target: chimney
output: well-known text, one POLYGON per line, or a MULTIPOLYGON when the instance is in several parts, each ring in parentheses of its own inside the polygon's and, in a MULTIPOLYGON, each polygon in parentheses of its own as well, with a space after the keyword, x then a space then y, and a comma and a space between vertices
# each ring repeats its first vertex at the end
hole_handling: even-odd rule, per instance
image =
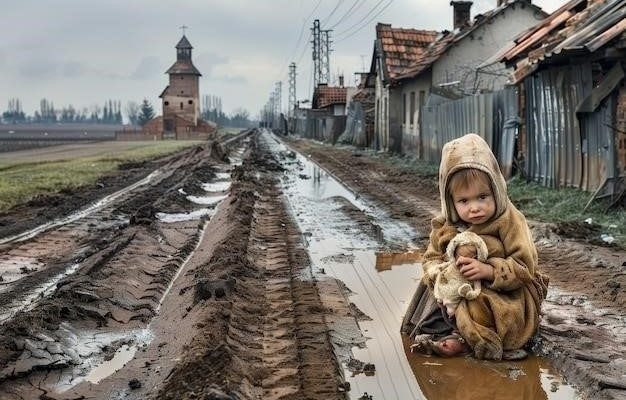
POLYGON ((339 86, 342 87, 344 86, 344 77, 343 75, 339 75, 339 86))
POLYGON ((472 1, 451 1, 450 4, 453 8, 453 26, 454 30, 461 29, 469 25, 470 21, 470 9, 473 3, 472 1))

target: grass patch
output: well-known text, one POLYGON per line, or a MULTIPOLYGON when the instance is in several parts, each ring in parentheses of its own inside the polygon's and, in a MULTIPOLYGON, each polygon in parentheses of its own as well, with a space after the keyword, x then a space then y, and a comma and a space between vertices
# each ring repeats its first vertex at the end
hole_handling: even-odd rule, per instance
MULTIPOLYGON (((565 235, 576 237, 577 231, 581 236, 594 235, 593 242, 602 242, 600 235, 604 234, 613 236, 617 245, 622 248, 626 247, 626 210, 621 208, 606 210, 607 204, 602 201, 594 201, 584 213, 583 210, 591 197, 592 193, 572 188, 550 189, 533 182, 527 182, 519 177, 515 177, 508 182, 508 194, 511 200, 527 218, 540 222, 560 224, 565 231, 570 231, 565 235), (591 217, 591 224, 584 222, 591 217)), ((385 161, 388 165, 414 173, 419 176, 433 178, 436 185, 438 178, 438 164, 433 164, 411 157, 377 153, 369 150, 364 150, 367 155, 374 157, 378 157, 385 161)))
POLYGON ((626 210, 619 208, 606 211, 607 203, 602 201, 595 201, 583 212, 585 206, 591 197, 592 193, 572 188, 551 189, 532 182, 527 182, 521 178, 515 176, 509 183, 508 188, 509 196, 513 202, 528 218, 543 222, 565 223, 571 226, 581 225, 593 225, 601 233, 613 236, 621 247, 626 246, 626 210), (592 224, 584 221, 591 217, 592 224))
POLYGON ((128 162, 137 162, 151 159, 178 151, 183 148, 195 145, 201 142, 171 142, 150 142, 141 147, 104 154, 99 156, 60 160, 48 162, 5 164, 0 175, 0 211, 5 211, 18 204, 23 203, 40 194, 52 194, 67 189, 75 189, 81 186, 95 184, 102 176, 110 174, 116 171, 119 165, 128 162))

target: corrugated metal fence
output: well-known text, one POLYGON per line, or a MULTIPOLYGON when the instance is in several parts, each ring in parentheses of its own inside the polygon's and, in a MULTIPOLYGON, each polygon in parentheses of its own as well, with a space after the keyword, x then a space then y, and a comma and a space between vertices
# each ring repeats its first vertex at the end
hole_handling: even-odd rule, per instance
POLYGON ((548 187, 577 187, 586 190, 593 190, 599 187, 606 179, 615 177, 614 135, 612 130, 615 105, 615 96, 610 96, 593 112, 576 114, 576 107, 592 92, 591 71, 591 64, 583 64, 551 69, 536 73, 524 81, 527 115, 527 141, 525 171, 530 178, 548 187))
POLYGON ((508 177, 511 173, 514 153, 514 146, 516 134, 519 126, 517 93, 515 88, 508 88, 500 91, 473 96, 451 101, 442 101, 441 96, 431 95, 428 99, 422 111, 421 144, 420 158, 430 162, 439 163, 443 145, 449 141, 469 133, 476 133, 485 139, 490 146, 500 164, 503 174, 508 177))

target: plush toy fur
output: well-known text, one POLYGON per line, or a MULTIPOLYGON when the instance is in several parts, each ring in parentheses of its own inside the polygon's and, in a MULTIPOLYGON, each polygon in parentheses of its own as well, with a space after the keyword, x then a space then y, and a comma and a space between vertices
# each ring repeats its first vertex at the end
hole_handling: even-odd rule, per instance
POLYGON ((447 312, 449 316, 454 315, 457 307, 462 299, 472 300, 478 297, 481 291, 481 281, 476 281, 472 282, 466 279, 461 273, 456 265, 456 260, 458 256, 463 256, 477 259, 483 262, 487 261, 488 253, 486 244, 479 236, 469 231, 465 231, 455 236, 449 243, 446 249, 446 253, 448 261, 440 265, 439 269, 432 269, 428 272, 436 276, 431 276, 434 282, 434 288, 433 293, 438 302, 446 307, 447 312))

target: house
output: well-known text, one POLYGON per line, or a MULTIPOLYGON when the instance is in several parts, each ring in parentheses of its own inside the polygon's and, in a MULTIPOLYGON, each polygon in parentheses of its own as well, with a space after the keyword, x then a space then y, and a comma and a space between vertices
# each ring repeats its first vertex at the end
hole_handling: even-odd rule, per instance
POLYGON ((394 81, 395 89, 401 99, 401 111, 400 122, 403 152, 421 157, 421 111, 431 95, 435 94, 441 97, 453 99, 478 93, 502 89, 506 82, 507 74, 480 70, 479 67, 499 49, 508 43, 521 32, 526 31, 548 15, 528 0, 497 0, 496 8, 470 19, 472 1, 454 1, 450 3, 453 8, 453 32, 443 31, 417 60, 397 74, 394 81))
POLYGON ((521 164, 527 177, 550 187, 572 187, 598 191, 597 195, 615 196, 624 191, 624 176, 626 171, 626 88, 624 69, 626 62, 626 0, 571 0, 553 13, 547 19, 516 38, 512 44, 500 52, 499 60, 511 68, 509 83, 517 85, 520 95, 522 127, 520 131, 518 147, 521 164))
POLYGON ((346 112, 347 94, 348 90, 341 82, 339 86, 329 86, 325 83, 321 83, 315 88, 311 105, 313 109, 326 110, 329 115, 338 116, 345 116, 346 112))
POLYGON ((349 100, 348 95, 349 93, 353 94, 356 90, 355 88, 348 88, 343 86, 343 78, 340 77, 340 86, 329 86, 325 83, 320 83, 314 90, 313 96, 310 109, 297 108, 295 113, 294 134, 304 137, 328 142, 334 144, 345 128, 346 120, 346 105, 349 100))
POLYGON ((376 27, 376 37, 370 70, 370 75, 375 76, 375 116, 374 120, 375 140, 378 148, 382 150, 400 151, 401 145, 401 125, 403 107, 402 96, 394 85, 396 78, 407 67, 420 59, 428 47, 437 36, 437 32, 425 30, 398 28, 394 28, 389 24, 378 23, 376 27))

